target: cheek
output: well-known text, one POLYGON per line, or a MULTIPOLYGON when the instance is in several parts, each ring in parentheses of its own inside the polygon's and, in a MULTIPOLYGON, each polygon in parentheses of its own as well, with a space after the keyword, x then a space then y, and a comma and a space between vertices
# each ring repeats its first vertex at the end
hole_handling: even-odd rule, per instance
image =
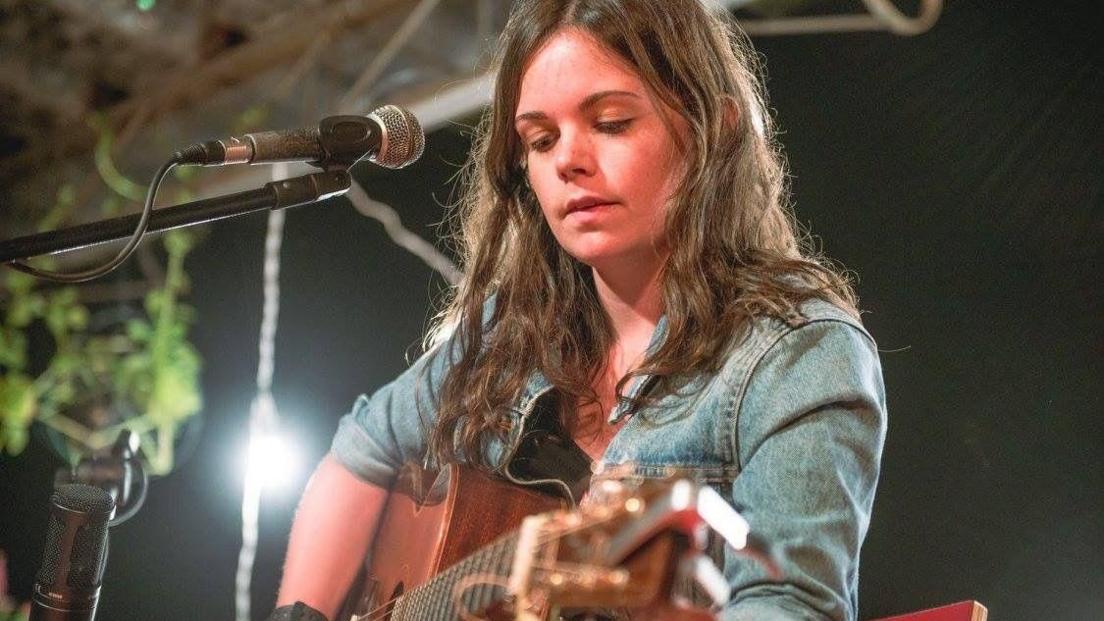
POLYGON ((546 220, 549 220, 549 211, 548 206, 554 204, 554 185, 543 175, 537 169, 529 168, 528 183, 530 191, 535 197, 546 220))
POLYGON ((618 169, 623 170, 623 177, 654 188, 664 183, 672 171, 678 169, 683 163, 678 148, 663 126, 659 125, 648 129, 648 136, 640 136, 638 140, 618 145, 614 155, 618 169))
POLYGON ((639 150, 632 154, 633 159, 631 165, 624 168, 625 174, 621 182, 636 199, 638 204, 647 205, 650 211, 664 213, 669 202, 676 190, 681 179, 685 165, 673 152, 660 148, 639 150))

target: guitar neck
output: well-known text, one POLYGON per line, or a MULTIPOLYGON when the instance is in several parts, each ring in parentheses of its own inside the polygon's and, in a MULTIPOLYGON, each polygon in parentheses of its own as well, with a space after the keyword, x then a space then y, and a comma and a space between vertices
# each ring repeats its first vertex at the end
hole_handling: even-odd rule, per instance
MULTIPOLYGON (((408 591, 397 599, 390 618, 396 621, 453 621, 461 617, 457 605, 463 606, 463 610, 475 614, 503 600, 506 595, 505 583, 510 573, 517 542, 517 533, 512 533, 502 537, 439 574, 424 584, 408 591)), ((369 615, 364 621, 373 618, 369 615)))

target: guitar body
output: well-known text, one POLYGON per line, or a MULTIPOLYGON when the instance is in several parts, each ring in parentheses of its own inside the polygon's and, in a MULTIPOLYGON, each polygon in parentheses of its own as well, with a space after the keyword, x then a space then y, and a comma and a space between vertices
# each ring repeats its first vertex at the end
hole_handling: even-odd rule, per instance
POLYGON ((355 621, 361 617, 379 621, 392 618, 387 604, 400 595, 422 584, 480 548, 486 546, 502 535, 517 529, 524 518, 530 515, 564 508, 565 501, 493 478, 472 468, 450 465, 436 476, 411 465, 403 470, 391 493, 380 522, 364 579, 358 579, 337 619, 355 621))

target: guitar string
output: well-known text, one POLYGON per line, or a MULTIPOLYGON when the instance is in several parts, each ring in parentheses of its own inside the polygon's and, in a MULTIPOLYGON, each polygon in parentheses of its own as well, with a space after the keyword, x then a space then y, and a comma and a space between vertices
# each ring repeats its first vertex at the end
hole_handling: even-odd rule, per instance
MULTIPOLYGON (((431 588, 438 586, 433 583, 443 579, 455 569, 461 567, 464 562, 464 560, 440 573, 428 582, 415 590, 389 599, 364 615, 357 617, 357 621, 377 621, 386 617, 391 611, 389 607, 406 596, 422 593, 431 588)), ((471 555, 469 559, 476 556, 489 556, 493 549, 507 543, 515 537, 512 533, 485 547, 484 552, 471 555)))
MULTIPOLYGON (((554 540, 564 538, 586 528, 600 525, 617 519, 617 514, 597 520, 578 524, 557 532, 548 534, 538 538, 536 546, 546 546, 554 540)), ((484 548, 485 552, 473 554, 459 563, 438 574, 428 582, 407 595, 420 592, 423 587, 428 587, 433 582, 444 578, 452 569, 460 567, 462 562, 479 557, 490 555, 494 548, 508 542, 516 537, 516 530, 489 544, 484 548)), ((771 578, 778 579, 781 575, 776 563, 768 556, 757 551, 746 548, 733 551, 738 554, 745 555, 765 568, 771 578)), ((392 604, 398 602, 405 595, 400 595, 384 602, 363 616, 357 618, 357 621, 377 621, 383 618, 389 612, 387 608, 392 604)), ((546 566, 534 562, 533 567, 549 570, 556 565, 546 566)), ((565 567, 562 563, 559 567, 565 567)))
POLYGON ((462 621, 484 621, 467 610, 463 598, 464 592, 470 587, 482 587, 488 585, 508 588, 508 578, 495 574, 482 573, 484 574, 474 574, 461 578, 452 588, 452 601, 462 621))
MULTIPOLYGON (((549 544, 553 540, 573 534, 583 529, 602 524, 613 520, 617 516, 609 516, 599 520, 580 524, 538 538, 537 545, 542 546, 549 544)), ((369 611, 363 616, 357 617, 357 621, 378 621, 386 616, 390 612, 388 608, 405 596, 399 595, 383 602, 375 608, 369 611)), ((420 586, 417 590, 411 591, 405 595, 420 592, 422 588, 429 587, 431 582, 444 577, 451 569, 460 566, 457 564, 440 573, 425 584, 420 586)), ((513 532, 486 546, 486 553, 490 553, 491 549, 515 537, 517 532, 513 532)), ((480 553, 471 556, 482 555, 480 553)))
MULTIPOLYGON (((480 573, 461 577, 452 589, 452 603, 464 621, 481 621, 480 617, 473 615, 466 610, 462 599, 465 590, 471 587, 487 585, 508 588, 508 577, 496 574, 480 573)), ((772 579, 780 579, 780 573, 775 563, 766 556, 753 550, 743 549, 734 552, 747 556, 765 567, 772 579)), ((584 574, 587 566, 573 563, 569 564, 563 563, 547 565, 534 562, 533 567, 549 571, 555 570, 564 573, 584 574)), ((364 616, 356 617, 357 621, 378 621, 386 617, 388 605, 400 601, 403 594, 387 601, 364 616)), ((451 570, 446 570, 433 579, 444 578, 451 570)), ((407 596, 421 591, 411 591, 407 596)), ((556 537, 548 537, 549 541, 556 537)), ((428 583, 422 587, 429 587, 428 583)), ((460 567, 459 564, 452 567, 460 567)))
MULTIPOLYGON (((384 618, 389 611, 388 607, 397 602, 405 596, 421 593, 440 585, 440 581, 446 578, 457 569, 463 566, 464 561, 445 570, 417 589, 390 599, 368 612, 364 616, 358 617, 358 621, 377 621, 384 618)), ((494 547, 500 547, 514 538, 515 534, 511 534, 486 547, 484 553, 478 553, 472 556, 485 556, 490 557, 498 554, 491 554, 494 547)))
MULTIPOLYGON (((583 528, 600 525, 612 520, 617 516, 611 516, 588 523, 576 525, 539 538, 536 545, 541 546, 548 545, 554 539, 572 535, 583 528)), ((400 595, 383 602, 378 606, 358 617, 356 621, 378 621, 385 618, 390 606, 404 597, 401 593, 400 595)), ((492 548, 504 543, 517 536, 517 530, 502 537, 485 547, 486 552, 476 552, 475 556, 489 555, 492 548)), ((461 564, 457 564, 444 570, 420 587, 405 594, 419 592, 424 588, 431 586, 431 582, 442 579, 451 571, 461 564)))
MULTIPOLYGON (((385 618, 390 606, 404 597, 433 587, 432 582, 445 579, 448 575, 463 566, 464 561, 460 561, 455 565, 446 569, 417 589, 385 601, 378 606, 358 617, 356 621, 377 621, 385 618)), ((537 546, 542 547, 550 544, 554 540, 575 534, 579 530, 612 521, 617 516, 611 516, 590 523, 577 525, 538 538, 537 546)), ((507 543, 517 535, 512 533, 485 547, 485 552, 478 552, 465 560, 475 557, 490 556, 493 548, 507 543)), ((537 569, 552 570, 555 566, 547 566, 540 564, 532 564, 537 569)))
MULTIPOLYGON (((482 617, 477 616, 469 611, 463 599, 469 589, 491 586, 505 589, 509 587, 508 576, 490 573, 475 573, 461 577, 451 589, 451 603, 462 621, 484 621, 482 617)), ((582 575, 586 573, 588 566, 575 563, 546 564, 536 563, 532 567, 543 570, 582 575)), ((390 603, 396 602, 404 596, 400 595, 374 610, 370 614, 385 614, 389 611, 384 610, 390 603)), ((356 621, 375 621, 385 617, 379 616, 358 616, 356 621)), ((482 598, 476 596, 476 601, 482 603, 482 598)), ((442 572, 439 577, 444 576, 446 572, 442 572)))

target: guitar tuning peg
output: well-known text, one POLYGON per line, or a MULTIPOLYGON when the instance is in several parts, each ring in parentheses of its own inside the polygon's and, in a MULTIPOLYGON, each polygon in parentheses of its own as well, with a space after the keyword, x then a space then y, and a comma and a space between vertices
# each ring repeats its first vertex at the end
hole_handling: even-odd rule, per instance
POLYGON ((558 571, 550 573, 546 578, 547 585, 554 591, 558 592, 567 589, 583 588, 591 591, 598 589, 606 590, 611 589, 619 590, 628 585, 630 576, 628 571, 624 569, 605 569, 597 567, 585 567, 581 568, 574 568, 562 572, 558 571))
POLYGON ((622 481, 607 479, 592 485, 580 508, 586 513, 595 513, 608 512, 614 508, 619 508, 629 494, 628 490, 622 481))
POLYGON ((645 506, 643 499, 633 496, 624 500, 623 507, 626 512, 630 514, 635 514, 640 512, 645 506))
POLYGON ((679 573, 682 577, 691 579, 710 597, 715 606, 721 606, 728 602, 731 590, 731 586, 723 575, 709 558, 701 553, 693 553, 683 557, 679 564, 679 573))

